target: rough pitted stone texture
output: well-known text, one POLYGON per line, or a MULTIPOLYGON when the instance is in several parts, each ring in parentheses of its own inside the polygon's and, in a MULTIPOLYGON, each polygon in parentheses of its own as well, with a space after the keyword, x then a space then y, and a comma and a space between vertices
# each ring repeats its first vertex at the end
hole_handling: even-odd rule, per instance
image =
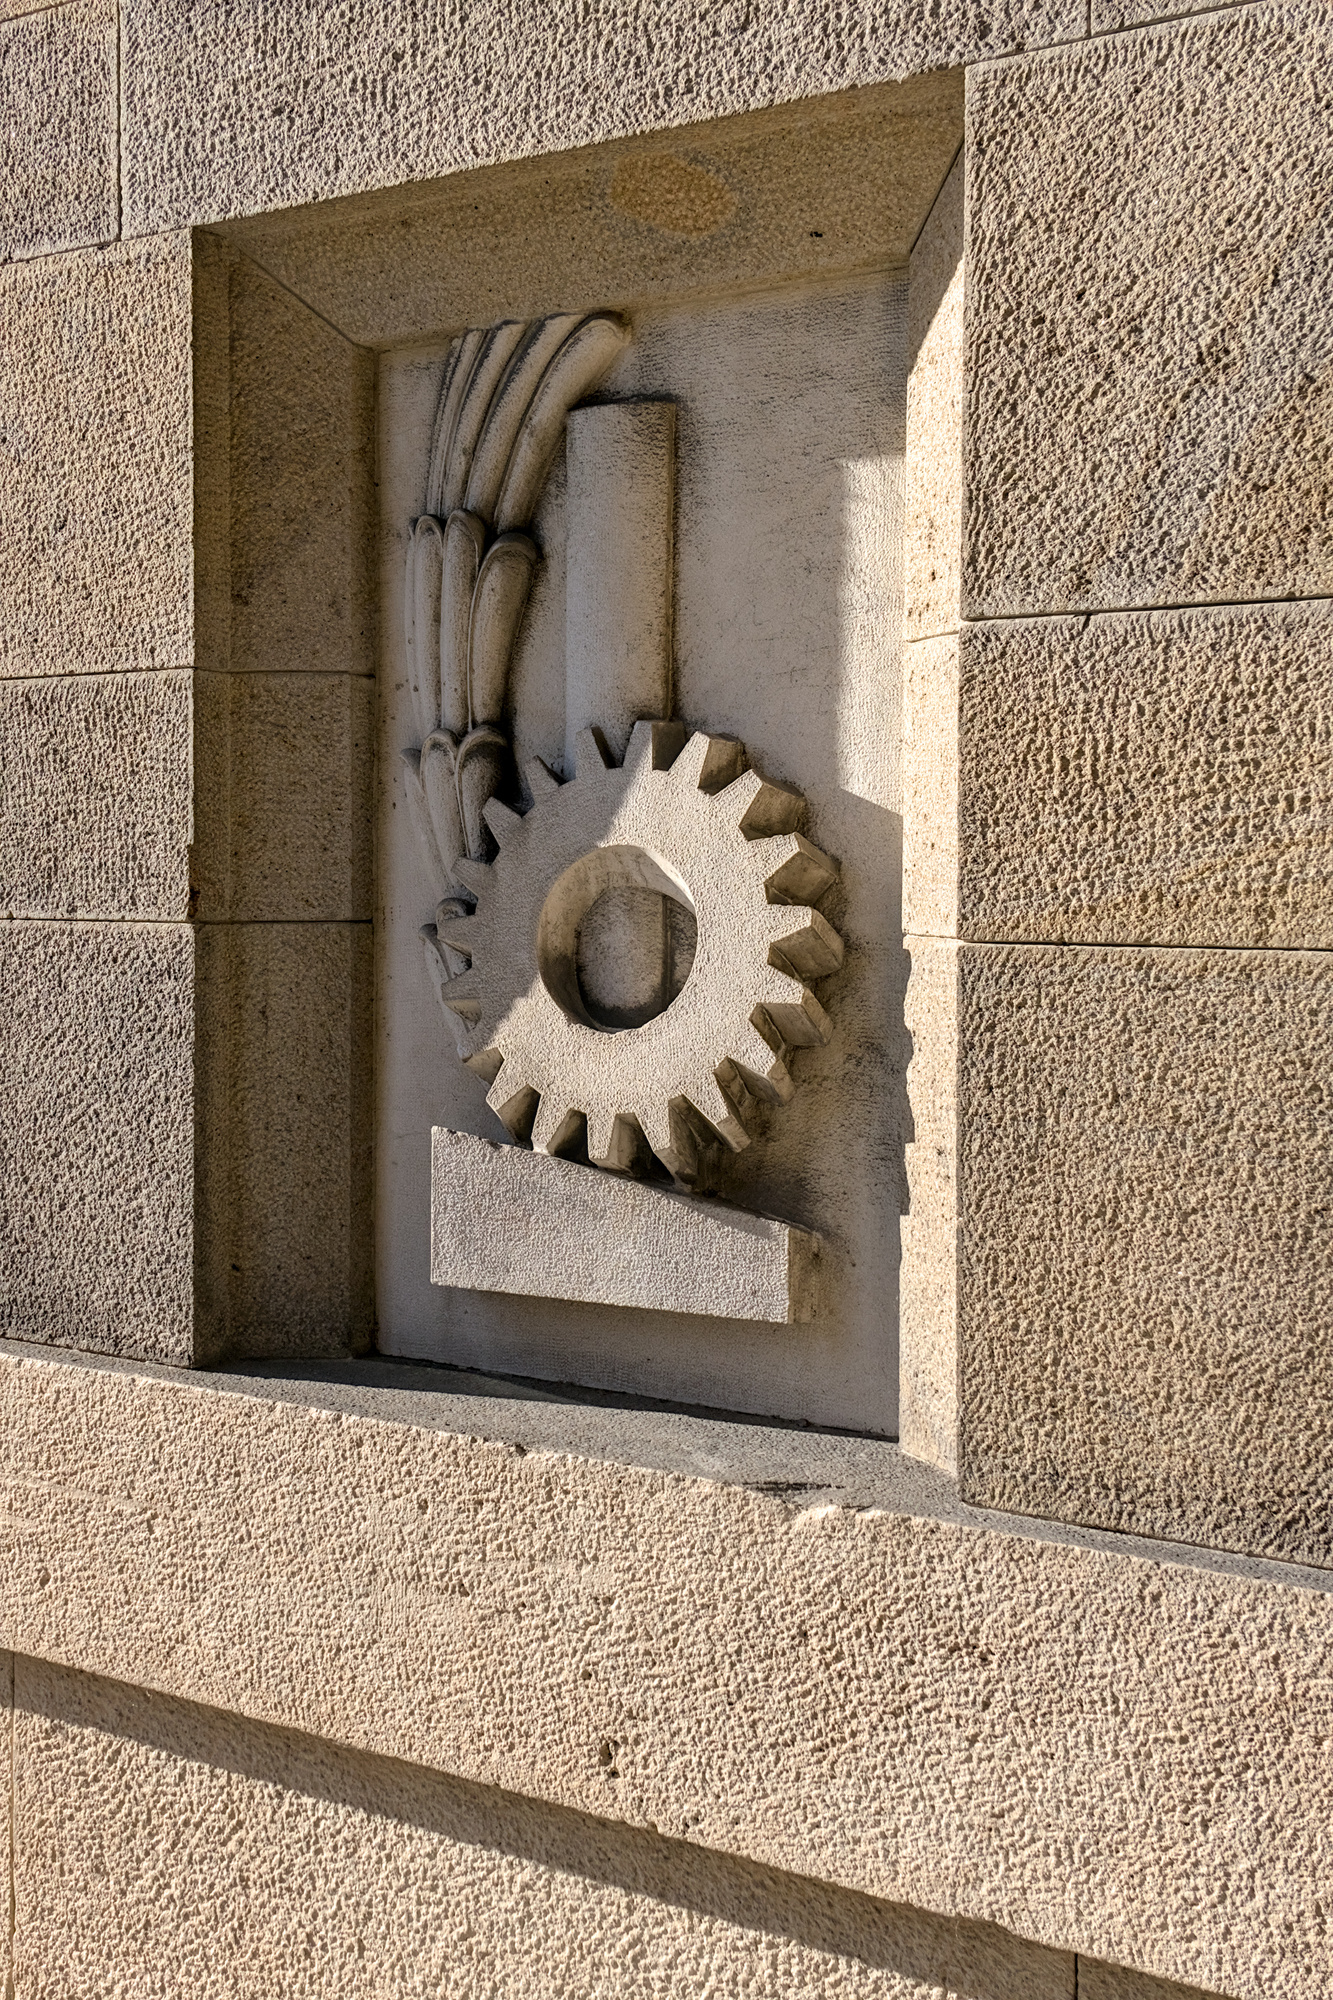
POLYGON ((191 817, 191 693, 188 673, 172 673, 0 680, 0 909, 9 917, 184 918, 189 914, 191 817))
POLYGON ((1324 594, 1333 589, 1333 523, 1324 471, 1333 443, 1333 153, 1327 145, 1329 7, 1292 5, 1229 11, 994 67, 969 83, 969 342, 963 609, 969 617, 1324 594))
POLYGON ((184 1363, 192 1357, 194 1111, 192 1062, 194 942, 187 927, 28 922, 0 925, 0 1159, 0 1325, 33 1340, 184 1363))
POLYGON ((959 949, 960 1487, 977 1504, 1333 1567, 1333 1396, 1326 1351, 1333 1290, 1330 1188, 1333 1124, 1328 1078, 1333 1042, 1333 955, 966 946, 959 949))
POLYGON ((61 258, 14 264, 0 271, 0 538, 6 557, 0 572, 0 676, 24 676, 188 665, 192 647, 192 553, 190 342, 191 287, 189 237, 175 236, 61 258))
POLYGON ((843 2000, 1073 2000, 1073 1956, 1025 1944, 994 1927, 942 1919, 596 1819, 22 1657, 17 1661, 15 1934, 19 1991, 33 1996, 110 1991, 109 1967, 134 1990, 220 2000, 386 1995, 514 2000, 553 1994, 600 2000, 843 2000))
POLYGON ((371 933, 369 924, 258 923, 205 925, 198 931, 200 1128, 199 1140, 200 1311, 194 1356, 338 1355, 365 1348, 371 1333, 370 1266, 371 933))
POLYGON ((1246 4, 1246 0, 1091 0, 1091 30, 1095 34, 1142 26, 1158 21, 1191 13, 1210 12, 1226 7, 1246 4))
POLYGON ((199 674, 195 680, 195 765, 197 833, 191 873, 201 921, 343 921, 368 919, 372 913, 370 790, 373 768, 373 682, 360 676, 295 673, 199 674))
POLYGON ((530 0, 483 0, 480 5, 421 10, 409 1, 251 0, 224 10, 211 0, 132 0, 125 10, 126 227, 142 231, 310 202, 641 132, 652 132, 1069 38, 1086 30, 1084 0, 1003 0, 994 8, 957 0, 930 14, 901 0, 863 0, 834 11, 812 0, 777 8, 701 4, 701 0, 604 0, 584 10, 553 10, 530 0))
POLYGON ((17 1650, 697 1844, 883 1898, 997 1923, 1023 1937, 1234 1994, 1322 2000, 1333 1977, 1333 1950, 1321 1890, 1330 1870, 1333 1595, 1306 1586, 990 1527, 838 1506, 303 1407, 133 1372, 3 1356, 8 1431, 3 1642, 17 1650))
POLYGON ((0 259, 41 256, 114 239, 118 232, 116 69, 117 11, 113 0, 79 0, 40 12, 0 6, 0 259))
MULTIPOLYGON (((1333 947, 1333 615, 1327 602, 1310 605, 1002 622, 963 631, 955 853, 961 934, 975 940, 1333 947)), ((942 682, 930 691, 946 709, 951 691, 942 682)))
POLYGON ((964 391, 964 161, 959 155, 911 252, 908 298, 908 346, 906 496, 904 563, 904 638, 910 642, 957 630, 959 623, 964 391))
POLYGON ((591 147, 301 210, 245 217, 226 226, 225 238, 355 340, 381 345, 437 336, 441 328, 546 315, 555 301, 633 300, 796 281, 906 261, 959 146, 963 119, 963 74, 947 71, 691 127, 683 132, 591 147), (644 197, 687 171, 727 194, 714 208, 715 229, 696 235, 666 225, 664 209, 644 197))
POLYGON ((372 672, 374 611, 370 570, 374 529, 372 420, 374 357, 353 345, 247 259, 234 256, 228 260, 227 286, 230 425, 228 443, 230 626, 227 664, 234 670, 372 672))
POLYGON ((1212 1996, 1197 1988, 1186 1986, 1080 1956, 1077 1963, 1076 2000, 1214 2000, 1212 1996))

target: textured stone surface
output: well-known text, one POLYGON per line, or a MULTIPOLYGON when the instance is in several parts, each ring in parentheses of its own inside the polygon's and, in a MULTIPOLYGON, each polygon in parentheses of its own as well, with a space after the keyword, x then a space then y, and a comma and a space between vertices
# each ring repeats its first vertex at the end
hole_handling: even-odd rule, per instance
POLYGON ((432 1134, 432 1281, 436 1284, 760 1322, 804 1321, 817 1316, 818 1239, 786 1224, 546 1155, 438 1128, 432 1134))
POLYGON ((361 678, 304 674, 227 676, 162 673, 0 681, 0 910, 11 916, 163 919, 338 920, 369 918, 371 908, 370 803, 373 683, 361 678))
POLYGON ((948 1921, 602 1821, 21 1657, 17 1664, 15 1937, 21 1994, 109 1993, 128 1980, 147 1992, 189 1992, 193 2000, 380 1994, 482 1996, 588 1995, 603 2000, 692 2000, 701 1993, 739 2000, 935 2000, 942 1990, 966 2000, 1073 2000, 1073 1957, 1025 1944, 992 1926, 948 1921))
POLYGON ((965 385, 963 251, 965 174, 960 154, 911 252, 908 297, 908 363, 906 427, 904 578, 904 639, 909 643, 956 630, 959 622, 962 509, 962 450, 965 385))
POLYGON ((969 616, 1314 595, 1333 589, 1333 531, 1323 470, 1333 438, 1333 154, 1327 146, 1327 6, 1288 6, 1231 10, 987 69, 970 82, 967 478, 963 601, 969 616))
POLYGON ((198 932, 200 1308, 196 1355, 336 1355, 367 1346, 371 1331, 370 1250, 371 937, 368 924, 259 923, 206 925, 198 932))
POLYGON ((206 1, 133 0, 125 11, 126 226, 136 231, 244 214, 442 175, 493 161, 515 159, 734 114, 1080 35, 1087 24, 1082 0, 1005 0, 994 9, 954 0, 930 16, 901 0, 864 0, 834 13, 812 0, 778 10, 704 7, 695 0, 658 0, 646 7, 615 0, 581 14, 546 10, 530 0, 489 0, 465 12, 422 16, 404 0, 309 7, 292 0, 246 0, 223 17, 206 1))
POLYGON ((957 1473, 959 1216, 958 1173, 958 944, 948 938, 906 935, 904 942, 910 965, 904 1013, 912 1050, 906 1075, 911 1115, 906 1151, 907 1203, 901 1226, 902 1254, 899 1318, 899 1437, 903 1451, 952 1475, 957 1473))
POLYGON ((959 952, 960 1474, 963 1493, 982 1504, 1333 1566, 1333 1404, 1327 1360, 1331 1259, 1329 1189, 1333 1144, 1327 1076, 1333 1032, 1333 957, 1324 954, 1184 952, 967 946, 959 952))
POLYGON ((194 1120, 192 1073, 194 938, 185 926, 29 923, 0 924, 0 1131, 0 1318, 7 1331, 35 1340, 187 1363, 192 1352, 194 1120))
POLYGON ((0 348, 0 537, 7 555, 0 576, 0 676, 188 666, 192 653, 191 554, 190 252, 187 237, 175 236, 0 268, 0 314, 6 329, 0 348))
POLYGON ((1321 2000, 1333 1971, 1321 1886, 1329 1867, 1332 1596, 1321 1590, 1008 1530, 833 1505, 463 1438, 62 1360, 3 1359, 8 1463, 3 1641, 18 1650, 628 1824, 874 1895, 1000 1924, 1021 1936, 1227 1992, 1321 2000))
POLYGON ((1095 34, 1147 25, 1157 21, 1194 13, 1217 11, 1221 8, 1246 4, 1246 0, 1186 0, 1186 4, 1172 4, 1172 0, 1091 0, 1091 30, 1095 34))
POLYGON ((118 232, 116 64, 117 12, 114 0, 74 0, 72 4, 27 13, 16 7, 0 7, 0 259, 35 257, 111 240, 118 232))
POLYGON ((1329 947, 1333 942, 1333 622, 1328 603, 1080 619, 1007 622, 966 629, 962 643, 957 841, 959 930, 977 940, 1329 947))
POLYGON ((257 672, 195 677, 196 841, 191 861, 196 914, 202 921, 340 921, 369 919, 373 904, 371 834, 374 682, 358 676, 257 672))
POLYGON ((230 415, 228 449, 230 626, 226 664, 234 670, 371 672, 373 668, 374 608, 370 589, 374 525, 372 415, 374 366, 372 356, 353 345, 250 261, 232 254, 226 265, 230 415))
POLYGON ((0 910, 12 917, 184 918, 188 915, 192 826, 191 691, 187 672, 0 680, 0 910))
MULTIPOLYGON (((961 638, 955 632, 913 642, 904 647, 902 742, 903 850, 902 920, 905 933, 947 938, 957 934, 959 925, 960 652, 961 638)), ((1001 838, 1007 829, 995 830, 1001 838)))
POLYGON ((905 262, 960 143, 963 117, 962 73, 949 71, 691 128, 671 136, 578 150, 289 213, 254 216, 226 225, 225 236, 353 339, 379 344, 437 336, 441 328, 545 315, 554 302, 638 301, 786 282, 905 262), (683 174, 713 189, 715 227, 703 234, 673 228, 655 193, 676 188, 683 174))
POLYGON ((1077 1963, 1076 2000, 1212 2000, 1212 1996, 1200 1990, 1080 1956, 1077 1963))

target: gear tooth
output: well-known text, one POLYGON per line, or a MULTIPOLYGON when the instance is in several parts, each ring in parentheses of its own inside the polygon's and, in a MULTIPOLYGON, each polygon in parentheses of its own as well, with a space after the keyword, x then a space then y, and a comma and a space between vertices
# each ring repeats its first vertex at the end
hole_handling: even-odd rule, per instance
POLYGON ((624 771, 635 776, 644 770, 664 771, 670 768, 678 758, 685 741, 684 724, 674 720, 641 720, 634 723, 623 763, 624 771))
POLYGON ((575 765, 575 774, 578 779, 601 775, 612 766, 612 760, 600 730, 594 727, 584 727, 577 732, 574 745, 575 765))
POLYGON ((557 1154, 573 1141, 583 1116, 578 1110, 567 1107, 565 1100, 549 1089, 541 1094, 532 1128, 531 1141, 534 1151, 550 1154, 557 1154))
POLYGON ((811 905, 816 904, 840 874, 838 863, 797 832, 756 840, 752 850, 759 858, 769 899, 773 903, 811 905))
POLYGON ((750 1138, 738 1116, 735 1107, 712 1073, 687 1088, 686 1098, 731 1152, 740 1152, 750 1145, 750 1138))
POLYGON ((789 1047, 804 1047, 828 1044, 833 1031, 832 1022, 816 996, 807 988, 800 988, 799 995, 793 996, 790 984, 785 999, 766 998, 762 1005, 776 1035, 789 1047))
POLYGON ((637 1151, 638 1129, 629 1116, 595 1107, 587 1113, 587 1147, 589 1160, 594 1165, 610 1171, 625 1172, 634 1164, 637 1151))
POLYGON ((498 845, 503 848, 508 838, 523 825, 522 817, 497 798, 488 798, 482 808, 482 815, 498 845))
POLYGON ((809 909, 805 923, 793 928, 789 905, 773 905, 769 910, 773 934, 767 962, 789 976, 803 981, 826 976, 840 967, 844 957, 844 944, 840 935, 817 910, 809 909))
POLYGON ((703 731, 693 733, 670 767, 673 779, 681 790, 700 790, 709 796, 716 794, 740 775, 744 761, 744 746, 737 739, 713 735, 703 731))
POLYGON ((789 1070, 780 1053, 773 1049, 755 1024, 751 1022, 731 1046, 730 1059, 755 1095, 768 1103, 784 1105, 791 1101, 795 1087, 789 1070))
MULTIPOLYGON (((808 805, 803 794, 794 788, 768 779, 762 779, 739 820, 740 829, 748 841, 796 832, 804 822, 808 805)), ((728 788, 725 796, 730 797, 735 786, 728 788)))
POLYGON ((492 880, 490 863, 481 862, 465 857, 460 857, 453 864, 452 872, 455 878, 475 896, 480 897, 492 880))
POLYGON ((506 1065, 500 1072, 488 1091, 486 1101, 488 1106, 506 1127, 515 1139, 526 1140, 530 1132, 538 1102, 538 1093, 532 1085, 506 1080, 506 1065))
POLYGON ((540 758, 532 757, 524 766, 524 775, 534 804, 560 790, 560 782, 540 758))

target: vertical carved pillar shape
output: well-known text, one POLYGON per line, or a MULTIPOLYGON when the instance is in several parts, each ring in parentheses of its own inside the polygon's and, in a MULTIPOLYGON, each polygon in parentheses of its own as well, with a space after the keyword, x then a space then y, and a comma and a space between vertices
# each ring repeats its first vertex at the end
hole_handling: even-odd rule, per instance
POLYGON ((956 1474, 958 1417, 957 982, 958 717, 963 424, 964 168, 959 157, 912 252, 909 287, 910 368, 907 409, 903 790, 904 802, 903 926, 911 966, 906 1022, 913 1041, 907 1082, 913 1123, 907 1153, 909 1210, 903 1221, 900 1326, 900 1437, 904 1451, 956 1474))
MULTIPOLYGON (((667 717, 672 706, 672 639, 675 405, 644 400, 573 410, 567 424, 569 534, 566 589, 566 770, 573 773, 573 743, 580 728, 596 726, 617 759, 623 758, 635 720, 667 717)), ((608 890, 584 919, 579 972, 585 996, 608 1026, 629 1026, 651 1016, 662 1006, 671 950, 666 899, 642 888, 608 890)))

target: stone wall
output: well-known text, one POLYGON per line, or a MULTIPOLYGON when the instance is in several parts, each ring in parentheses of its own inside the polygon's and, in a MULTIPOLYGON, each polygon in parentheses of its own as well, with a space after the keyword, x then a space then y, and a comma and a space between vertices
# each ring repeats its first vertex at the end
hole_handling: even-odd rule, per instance
POLYGON ((1079 0, 763 5, 77 0, 41 10, 0 0, 0 1242, 11 1916, 0 1942, 12 1993, 951 1994, 981 2000, 1319 1999, 1333 1982, 1328 1914, 1333 1450, 1327 1359, 1329 327, 1328 9, 1314 3, 1185 10, 1079 0), (529 1323, 485 1293, 451 1347, 381 1336, 404 1317, 386 1150, 385 944, 394 916, 382 740, 396 691, 382 575, 397 419, 459 328, 574 306, 748 301, 782 286, 896 299, 902 618, 872 692, 901 730, 856 738, 901 825, 905 1008, 856 1049, 862 1099, 882 1125, 860 1238, 875 1300, 901 1287, 900 1341, 809 1348, 564 1305, 529 1323), (749 1410, 751 1421, 663 1408, 623 1392, 749 1410), (582 1382, 581 1390, 466 1375, 457 1364, 582 1382))

